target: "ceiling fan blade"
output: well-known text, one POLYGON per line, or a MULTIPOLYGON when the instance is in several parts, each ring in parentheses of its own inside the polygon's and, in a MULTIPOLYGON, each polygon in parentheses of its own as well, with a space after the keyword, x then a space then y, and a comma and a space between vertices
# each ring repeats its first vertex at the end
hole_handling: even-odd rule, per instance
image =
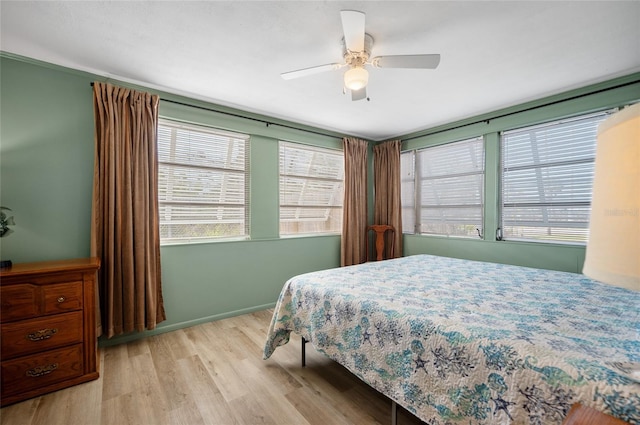
POLYGON ((286 80, 298 78, 316 74, 327 71, 334 70, 341 68, 344 64, 336 63, 331 63, 333 64, 328 64, 311 67, 292 71, 281 73, 281 77, 286 80))
POLYGON ((341 17, 346 49, 353 52, 361 52, 364 50, 365 28, 365 15, 363 12, 348 10, 343 10, 341 13, 341 17))
POLYGON ((366 99, 367 96, 366 91, 366 87, 364 87, 358 90, 351 90, 352 100, 352 101, 356 101, 364 99, 366 99))
POLYGON ((374 57, 371 62, 374 67, 383 68, 403 68, 426 69, 435 69, 440 63, 440 54, 423 54, 419 55, 405 55, 383 56, 374 57))

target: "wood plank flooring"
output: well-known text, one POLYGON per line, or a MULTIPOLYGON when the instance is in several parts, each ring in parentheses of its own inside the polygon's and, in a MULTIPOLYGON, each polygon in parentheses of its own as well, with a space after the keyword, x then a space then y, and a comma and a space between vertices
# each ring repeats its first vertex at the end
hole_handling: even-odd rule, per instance
MULTIPOLYGON (((100 376, 98 380, 62 390, 0 409, 0 425, 254 425, 258 424, 299 425, 391 425, 391 402, 337 364, 308 346, 306 368, 300 366, 300 338, 293 334, 290 343, 277 349, 270 359, 262 361, 262 351, 273 310, 266 310, 180 330, 121 345, 100 349, 100 376)), ((422 421, 400 409, 397 425, 419 425, 422 421)))

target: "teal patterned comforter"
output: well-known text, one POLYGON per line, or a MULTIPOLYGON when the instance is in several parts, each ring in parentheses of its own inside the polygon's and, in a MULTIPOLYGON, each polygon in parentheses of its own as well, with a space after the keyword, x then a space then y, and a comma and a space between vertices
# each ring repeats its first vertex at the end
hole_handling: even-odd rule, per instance
POLYGON ((577 274, 424 255, 402 258, 304 274, 291 279, 285 284, 277 303, 264 350, 264 359, 269 358, 277 347, 287 343, 292 331, 313 342, 314 347, 347 368, 369 385, 386 395, 430 425, 471 424, 560 424, 572 404, 578 401, 634 424, 640 424, 640 384, 632 373, 640 367, 640 293, 603 284, 577 274))

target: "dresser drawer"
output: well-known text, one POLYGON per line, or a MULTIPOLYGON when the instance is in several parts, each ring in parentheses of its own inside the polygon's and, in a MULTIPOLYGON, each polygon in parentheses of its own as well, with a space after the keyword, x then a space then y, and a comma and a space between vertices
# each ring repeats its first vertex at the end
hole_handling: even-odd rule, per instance
POLYGON ((82 309, 83 287, 82 281, 78 281, 76 282, 68 282, 44 286, 42 290, 44 301, 43 314, 52 314, 69 311, 82 309))
POLYGON ((14 285, 4 286, 0 288, 0 298, 1 302, 0 317, 0 321, 4 322, 7 321, 24 319, 37 316, 39 313, 39 308, 40 304, 39 299, 39 287, 35 285, 27 284, 14 285))
POLYGON ((3 286, 0 290, 1 304, 0 321, 5 322, 26 319, 39 316, 79 310, 83 309, 83 281, 71 281, 45 285, 39 285, 28 283, 3 286))
POLYGON ((13 264, 0 270, 0 406, 4 406, 98 378, 96 345, 96 274, 100 263, 97 258, 88 258, 13 264))
POLYGON ((48 351, 38 354, 19 358, 2 362, 1 371, 2 397, 19 393, 83 375, 83 354, 82 343, 76 345, 55 350, 48 351))
POLYGON ((0 356, 3 361, 21 355, 30 354, 75 343, 82 342, 83 334, 83 319, 81 310, 74 312, 17 322, 9 323, 1 325, 0 356))

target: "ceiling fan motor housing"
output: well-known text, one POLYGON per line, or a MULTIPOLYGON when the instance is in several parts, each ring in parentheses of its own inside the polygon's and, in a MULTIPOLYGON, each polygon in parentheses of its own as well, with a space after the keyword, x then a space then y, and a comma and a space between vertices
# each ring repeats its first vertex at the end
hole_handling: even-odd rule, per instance
POLYGON ((365 33, 364 38, 364 47, 363 51, 357 52, 348 50, 346 46, 344 36, 341 41, 342 45, 343 55, 345 62, 350 68, 358 67, 362 67, 368 63, 371 53, 372 46, 374 41, 372 36, 365 33))

